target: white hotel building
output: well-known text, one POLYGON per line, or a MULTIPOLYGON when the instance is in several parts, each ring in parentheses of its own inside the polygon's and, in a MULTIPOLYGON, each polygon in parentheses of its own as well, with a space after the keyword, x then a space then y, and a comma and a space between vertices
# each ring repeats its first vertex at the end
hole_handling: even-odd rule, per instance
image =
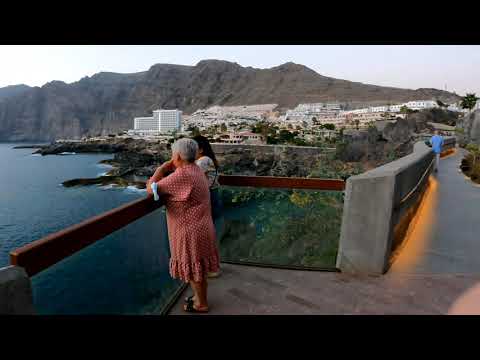
POLYGON ((321 117, 330 117, 335 116, 339 114, 341 110, 340 104, 336 103, 306 103, 302 104, 299 104, 295 109, 286 111, 285 120, 290 121, 311 121, 314 116, 317 120, 321 117))
POLYGON ((182 112, 176 109, 174 110, 155 110, 152 117, 138 117, 134 118, 134 133, 141 135, 148 135, 167 134, 171 133, 175 131, 180 131, 182 123, 182 112))
POLYGON ((421 100, 417 101, 411 101, 406 103, 405 105, 409 108, 413 110, 417 110, 433 108, 438 107, 438 105, 436 101, 432 100, 421 100))
POLYGON ((431 100, 419 100, 417 101, 410 101, 406 103, 401 104, 372 107, 353 110, 343 112, 343 114, 355 114, 378 113, 386 113, 390 112, 392 113, 396 113, 400 112, 402 106, 405 106, 412 110, 417 110, 433 108, 438 107, 437 101, 431 100))

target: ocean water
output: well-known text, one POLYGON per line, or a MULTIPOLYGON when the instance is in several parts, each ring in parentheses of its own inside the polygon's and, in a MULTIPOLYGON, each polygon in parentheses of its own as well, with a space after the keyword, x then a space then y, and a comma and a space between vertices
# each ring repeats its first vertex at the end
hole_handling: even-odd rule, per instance
MULTIPOLYGON (((157 313, 180 284, 168 276, 168 239, 166 234, 165 215, 163 208, 131 224, 32 277, 35 308, 40 314, 132 314, 157 313)), ((111 158, 109 154, 71 154, 44 156, 31 155, 34 149, 12 149, 16 144, 0 144, 0 267, 7 266, 9 262, 9 251, 113 208, 145 196, 145 192, 134 188, 121 188, 96 186, 64 188, 61 183, 66 180, 82 177, 95 177, 109 170, 107 166, 98 164, 99 160, 111 158)))

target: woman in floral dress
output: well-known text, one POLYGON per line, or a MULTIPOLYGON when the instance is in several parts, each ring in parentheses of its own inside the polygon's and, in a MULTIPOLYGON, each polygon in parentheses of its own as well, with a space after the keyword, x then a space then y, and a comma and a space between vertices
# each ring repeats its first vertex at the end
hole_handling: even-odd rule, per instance
POLYGON ((158 192, 165 202, 167 210, 167 223, 171 254, 170 263, 170 273, 173 278, 177 278, 190 284, 194 295, 188 298, 183 310, 190 312, 208 312, 207 291, 207 273, 219 272, 219 258, 215 235, 215 230, 211 214, 211 208, 208 182, 203 172, 195 163, 198 150, 198 144, 192 139, 183 138, 172 144, 172 158, 157 169, 147 184, 147 192, 152 193, 151 186, 153 182, 157 183, 158 192))

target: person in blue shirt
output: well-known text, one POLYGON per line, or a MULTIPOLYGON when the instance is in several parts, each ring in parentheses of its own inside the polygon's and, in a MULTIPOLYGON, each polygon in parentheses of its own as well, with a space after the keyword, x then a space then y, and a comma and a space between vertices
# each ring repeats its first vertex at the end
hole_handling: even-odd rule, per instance
POLYGON ((435 160, 435 172, 438 172, 440 157, 440 155, 442 151, 442 147, 444 143, 444 139, 443 138, 439 133, 437 129, 434 136, 430 139, 430 143, 435 154, 436 159, 435 160))

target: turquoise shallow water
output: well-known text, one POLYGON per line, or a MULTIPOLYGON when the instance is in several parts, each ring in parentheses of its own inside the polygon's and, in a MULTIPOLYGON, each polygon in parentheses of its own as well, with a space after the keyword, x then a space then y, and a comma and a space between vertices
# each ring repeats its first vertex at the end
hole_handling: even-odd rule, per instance
MULTIPOLYGON (((165 301, 179 285, 168 276, 168 241, 163 210, 158 210, 150 215, 131 224, 69 258, 32 277, 35 306, 40 313, 54 314, 141 313, 158 311, 165 301)), ((16 144, 0 144, 0 267, 9 265, 9 251, 93 216, 144 196, 146 192, 133 189, 117 189, 94 186, 65 188, 60 183, 66 180, 81 177, 95 177, 109 169, 97 163, 101 160, 113 157, 107 154, 100 154, 53 156, 32 156, 33 149, 12 149, 16 144)))

